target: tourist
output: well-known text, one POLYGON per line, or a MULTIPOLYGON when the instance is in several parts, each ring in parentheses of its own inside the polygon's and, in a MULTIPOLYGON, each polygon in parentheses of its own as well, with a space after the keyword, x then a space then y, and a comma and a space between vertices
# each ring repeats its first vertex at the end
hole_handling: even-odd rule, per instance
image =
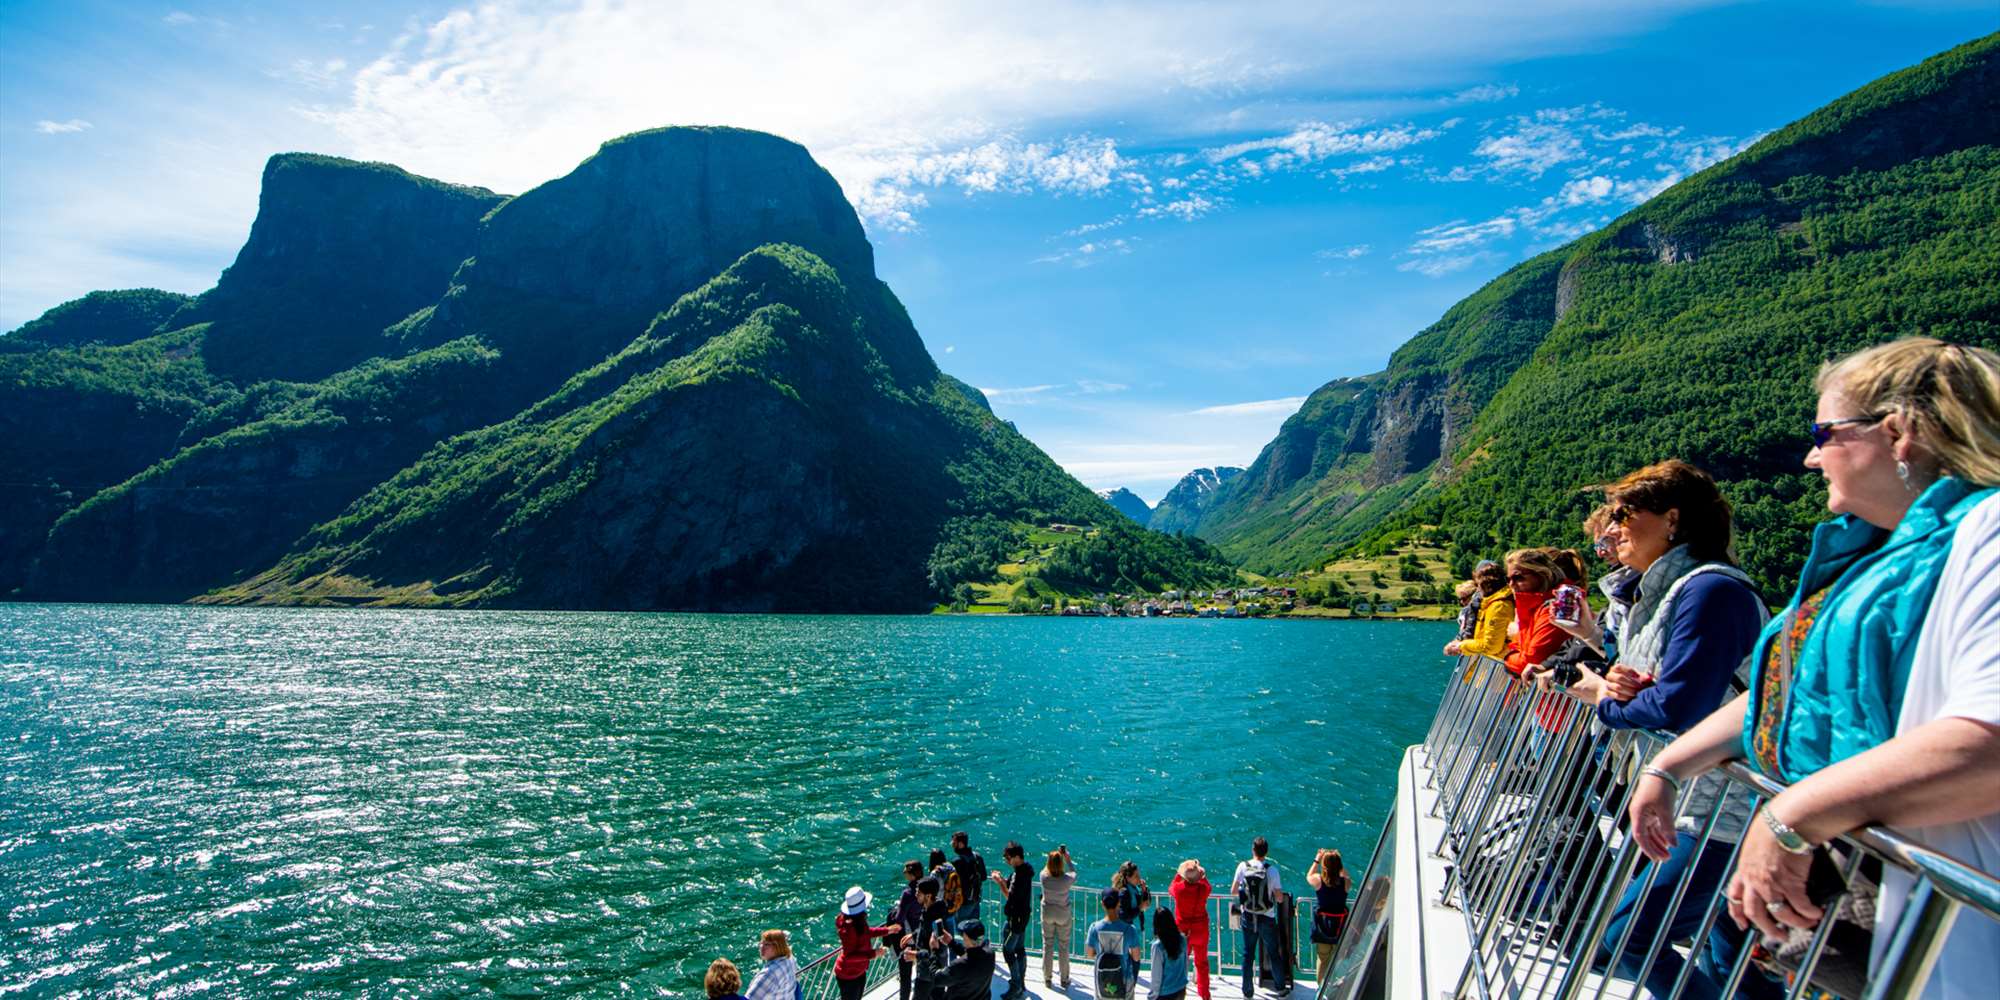
POLYGON ((934 876, 926 876, 914 884, 918 900, 923 909, 923 915, 916 930, 903 936, 899 958, 913 965, 917 996, 922 1000, 935 1000, 943 991, 942 973, 949 960, 949 951, 940 946, 949 939, 949 913, 942 897, 942 887, 934 876))
POLYGON ((1145 911, 1152 903, 1151 891, 1140 874, 1137 863, 1129 860, 1117 869, 1111 881, 1111 888, 1120 894, 1120 917, 1142 934, 1145 923, 1145 911))
POLYGON ((1190 963, 1194 973, 1196 991, 1201 1000, 1210 1000, 1208 958, 1210 931, 1208 908, 1212 887, 1203 868, 1196 859, 1187 859, 1181 863, 1169 888, 1169 896, 1173 903, 1174 918, 1188 946, 1190 963))
POLYGON ((1587 619, 1580 634, 1608 659, 1616 660, 1618 638, 1624 634, 1624 624, 1637 595, 1641 572, 1621 562, 1617 554, 1623 527, 1611 520, 1611 505, 1607 502, 1595 509, 1584 524, 1586 536, 1592 538, 1593 553, 1610 567, 1599 579, 1598 588, 1608 600, 1602 619, 1593 616, 1587 619))
POLYGON ((1454 590, 1454 594, 1460 606, 1457 618, 1458 629, 1455 639, 1460 642, 1473 638, 1479 616, 1480 604, 1477 598, 1480 596, 1480 587, 1473 581, 1468 579, 1459 583, 1454 590))
POLYGON ((947 928, 955 933, 958 912, 964 906, 964 893, 961 878, 956 868, 948 859, 942 850, 933 849, 929 854, 930 876, 938 880, 941 888, 941 900, 947 907, 947 928))
POLYGON ((1190 952, 1172 911, 1155 915, 1155 941, 1151 950, 1152 1000, 1181 1000, 1185 997, 1190 971, 1190 952))
POLYGON ((1515 619, 1515 602, 1504 571, 1497 563, 1485 562, 1475 570, 1473 581, 1482 591, 1478 623, 1472 637, 1466 640, 1454 640, 1446 645, 1444 652, 1446 656, 1475 655, 1499 659, 1506 655, 1508 643, 1507 627, 1515 619))
MULTIPOLYGON (((1707 473, 1682 461, 1669 460, 1636 470, 1606 488, 1611 520, 1620 527, 1618 559, 1642 575, 1614 674, 1617 684, 1596 673, 1584 673, 1569 688, 1581 702, 1595 707, 1595 720, 1606 728, 1684 731, 1699 722, 1730 696, 1731 678, 1748 653, 1767 616, 1747 576, 1732 564, 1731 508, 1707 473)), ((1739 839, 1750 808, 1743 792, 1729 792, 1720 776, 1709 776, 1696 787, 1667 857, 1653 861, 1631 882, 1614 911, 1607 940, 1616 941, 1630 928, 1629 948, 1618 958, 1617 971, 1629 976, 1640 970, 1660 923, 1668 922, 1670 942, 1694 935, 1728 867, 1730 846, 1739 839), (1702 820, 1720 810, 1704 850, 1702 820), (1678 893, 1681 904, 1667 912, 1678 893)), ((1694 997, 1715 996, 1744 937, 1728 926, 1716 926, 1696 956, 1699 960, 1688 987, 1694 997)), ((1669 994, 1685 963, 1679 952, 1667 947, 1652 961, 1645 985, 1659 996, 1669 994)))
POLYGON ((704 977, 704 989, 709 1000, 746 1000, 740 992, 741 982, 740 972, 732 962, 725 958, 718 958, 711 963, 704 977))
POLYGON ((1349 881, 1339 850, 1327 849, 1319 852, 1312 869, 1308 872, 1307 881, 1315 891, 1315 908, 1310 934, 1315 949, 1317 977, 1324 981, 1330 968, 1334 952, 1344 928, 1348 914, 1349 881))
MULTIPOLYGON (((1789 787, 1766 803, 1744 833, 1737 870, 1725 894, 1733 922, 1782 940, 1792 928, 1812 928, 1825 915, 1804 891, 1812 847, 1869 822, 1943 834, 1973 864, 2000 862, 1992 790, 2000 780, 2000 728, 1991 573, 1990 518, 2000 465, 2000 357, 1989 351, 1912 337, 1859 352, 1822 367, 1807 465, 1825 477, 1832 520, 1818 525, 1792 601, 1756 640, 1749 690, 1664 749, 1640 778, 1629 812, 1636 842, 1652 858, 1672 851, 1675 787, 1737 755, 1789 787), (1941 582, 1948 566, 1962 569, 1947 594, 1941 582), (1977 511, 1981 520, 1960 540, 1957 529, 1977 511)), ((1926 987, 1926 997, 1984 997, 2000 979, 2000 948, 1991 921, 1958 921, 1926 987)), ((1878 953, 1894 932, 1885 920, 1874 936, 1878 953)), ((1902 895, 1885 891, 1883 916, 1901 905, 1902 895)))
POLYGON ((905 862, 903 869, 906 886, 890 918, 903 930, 896 946, 899 962, 899 1000, 910 1000, 911 985, 914 963, 903 956, 912 935, 919 931, 923 924, 925 904, 916 888, 926 874, 922 863, 913 859, 905 862))
POLYGON ((788 935, 782 930, 773 929, 762 932, 759 941, 759 955, 764 964, 745 992, 746 1000, 797 1000, 803 993, 797 976, 798 968, 789 943, 788 935))
POLYGON ((982 856, 970 849, 968 833, 959 830, 952 835, 951 844, 954 851, 954 866, 957 872, 964 897, 955 916, 958 922, 979 918, 983 888, 988 876, 988 867, 982 856))
POLYGON ((1017 842, 1009 841, 1003 849, 1003 861, 1010 867, 1009 877, 995 871, 991 877, 1002 893, 1005 924, 1003 932, 1002 953, 1007 965, 1011 984, 1000 1000, 1020 1000, 1026 996, 1026 935, 1031 909, 1035 872, 1025 861, 1024 848, 1017 842))
POLYGON ((1570 637, 1553 623, 1553 610, 1549 602, 1557 586, 1564 582, 1563 574, 1545 549, 1520 549, 1508 553, 1505 562, 1506 578, 1513 592, 1517 630, 1513 649, 1504 660, 1508 670, 1518 676, 1526 674, 1559 649, 1570 637))
POLYGON ((1272 965, 1278 993, 1289 994, 1288 972, 1280 962, 1276 926, 1277 904, 1282 887, 1278 869, 1268 858, 1268 841, 1259 835, 1252 842, 1253 858, 1238 864, 1233 877, 1231 889, 1235 900, 1234 906, 1240 916, 1242 935, 1242 990, 1245 997, 1253 997, 1260 952, 1272 965))
POLYGON ((886 953, 886 949, 874 944, 875 939, 901 934, 900 925, 869 926, 866 915, 872 902, 872 895, 855 885, 845 895, 841 911, 834 922, 841 950, 834 967, 834 975, 842 1000, 859 1000, 864 991, 868 969, 873 959, 886 953))
MULTIPOLYGON (((1085 956, 1094 961, 1101 956, 1117 956, 1123 959, 1120 968, 1128 997, 1130 985, 1136 982, 1136 970, 1140 955, 1140 939, 1135 927, 1120 918, 1121 894, 1108 888, 1100 897, 1104 915, 1087 929, 1085 935, 1085 956)), ((1096 974, 1103 977, 1105 970, 1100 965, 1096 974)))
POLYGON ((1052 962, 1059 963, 1061 988, 1067 990, 1071 985, 1070 950, 1074 921, 1071 893, 1076 881, 1074 864, 1065 846, 1060 846, 1047 856, 1041 880, 1043 941, 1042 969, 1045 983, 1053 985, 1058 981, 1051 976, 1052 962))
POLYGON ((988 940, 983 922, 974 917, 960 921, 958 932, 961 940, 945 942, 951 956, 941 978, 944 1000, 990 1000, 996 957, 988 940))

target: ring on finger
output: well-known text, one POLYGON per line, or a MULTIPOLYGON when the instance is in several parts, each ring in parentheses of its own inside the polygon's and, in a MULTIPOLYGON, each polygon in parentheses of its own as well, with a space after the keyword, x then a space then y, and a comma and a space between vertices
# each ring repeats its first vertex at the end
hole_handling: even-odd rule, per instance
POLYGON ((1766 911, 1774 916, 1784 909, 1786 905, 1783 901, 1770 901, 1765 904, 1766 911))

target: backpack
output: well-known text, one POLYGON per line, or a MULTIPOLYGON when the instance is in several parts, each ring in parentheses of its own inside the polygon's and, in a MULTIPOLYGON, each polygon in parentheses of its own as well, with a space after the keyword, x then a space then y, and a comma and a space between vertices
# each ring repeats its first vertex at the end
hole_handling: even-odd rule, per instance
POLYGON ((1237 897, 1240 908, 1246 912, 1267 913, 1273 910, 1275 903, 1270 886, 1269 871, 1270 863, 1266 860, 1251 862, 1252 867, 1246 869, 1237 897))
POLYGON ((962 879, 966 902, 970 903, 980 901, 983 894, 983 887, 988 878, 988 872, 982 856, 976 853, 969 853, 960 856, 960 865, 966 869, 962 879))

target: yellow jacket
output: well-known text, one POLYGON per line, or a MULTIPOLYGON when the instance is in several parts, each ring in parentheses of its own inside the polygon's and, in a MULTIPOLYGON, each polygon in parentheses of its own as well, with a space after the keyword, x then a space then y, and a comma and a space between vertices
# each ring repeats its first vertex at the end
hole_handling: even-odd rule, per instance
POLYGON ((1507 646, 1507 625, 1515 618, 1515 604, 1510 590, 1503 589, 1483 598, 1473 637, 1460 643, 1459 652, 1463 655, 1483 655, 1498 659, 1504 657, 1507 646))

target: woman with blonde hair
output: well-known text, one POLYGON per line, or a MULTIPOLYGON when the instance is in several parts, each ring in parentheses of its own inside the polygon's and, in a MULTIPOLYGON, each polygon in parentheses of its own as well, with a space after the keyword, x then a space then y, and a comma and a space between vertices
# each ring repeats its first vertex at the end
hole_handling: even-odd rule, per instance
POLYGON ((746 1000, 739 992, 741 985, 741 974, 734 963, 725 958, 718 958, 711 963, 704 977, 704 991, 709 1000, 746 1000))
MULTIPOLYGON (((1671 848, 1677 786, 1739 755, 1790 787, 1764 804, 1744 834, 1737 869, 1725 894, 1734 921, 1781 939, 1826 917, 1805 891, 1813 847, 1869 822, 1953 833, 1954 855, 1990 871, 2000 863, 2000 673, 1993 636, 2000 631, 2000 598, 1975 596, 1976 606, 1935 604, 1941 580, 1970 594, 1967 568, 1995 520, 2000 472, 2000 358, 1990 350, 1909 337, 1839 359, 1822 368, 1806 466, 1824 475, 1833 519, 1818 525, 1792 601, 1760 634, 1752 654, 1749 689, 1663 750, 1640 778, 1630 809, 1631 828, 1642 851, 1659 858, 1671 848), (1962 536, 1962 521, 1978 529, 1962 536)), ((1926 996, 1987 996, 2000 975, 2000 927, 1987 920, 1958 921, 1926 986, 1926 996)), ((1892 939, 1907 880, 1889 872, 1874 938, 1878 952, 1892 939)))
POLYGON ((1349 879, 1338 850, 1326 849, 1320 851, 1306 879, 1316 893, 1315 906, 1310 935, 1316 954, 1315 975, 1323 982, 1329 972, 1336 946, 1344 929, 1348 914, 1349 879))
POLYGON ((1507 654, 1504 662, 1510 672, 1520 675, 1536 667, 1568 641, 1569 636, 1554 623, 1550 600, 1556 587, 1566 579, 1547 549, 1519 549, 1508 553, 1505 559, 1506 579, 1512 591, 1518 628, 1513 651, 1507 654))
POLYGON ((747 1000, 796 1000, 799 990, 796 961, 792 954, 787 932, 777 929, 763 931, 759 939, 759 954, 764 964, 744 994, 747 1000))

